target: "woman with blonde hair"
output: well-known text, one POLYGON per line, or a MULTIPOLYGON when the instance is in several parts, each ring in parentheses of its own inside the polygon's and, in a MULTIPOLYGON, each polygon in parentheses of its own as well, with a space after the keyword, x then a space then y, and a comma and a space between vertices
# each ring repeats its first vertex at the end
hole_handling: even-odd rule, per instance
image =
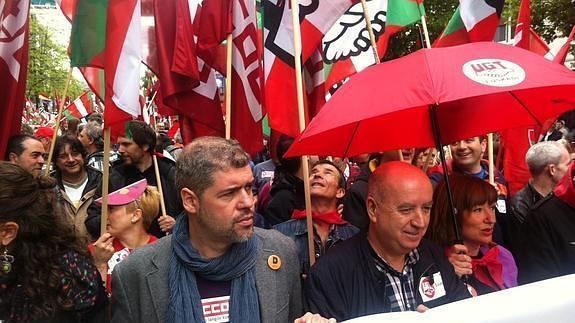
POLYGON ((457 244, 452 217, 450 213, 447 192, 444 181, 440 182, 434 193, 434 201, 426 237, 445 247, 447 255, 456 272, 459 276, 468 275, 468 285, 479 295, 512 287, 517 286, 517 267, 514 259, 509 251, 493 242, 493 232, 496 221, 495 210, 495 204, 497 200, 497 193, 494 187, 487 182, 473 176, 453 174, 449 176, 449 183, 452 189, 454 206, 457 211, 456 217, 463 244, 457 244))
MULTIPOLYGON (((133 250, 156 241, 156 237, 148 233, 148 229, 158 213, 160 205, 160 195, 155 186, 147 186, 147 181, 144 179, 114 192, 109 195, 108 208, 107 231, 95 242, 90 247, 96 265, 102 278, 106 277, 106 290, 111 293, 110 282, 112 272, 115 266, 128 256, 133 250)), ((101 203, 101 198, 95 202, 101 203)))

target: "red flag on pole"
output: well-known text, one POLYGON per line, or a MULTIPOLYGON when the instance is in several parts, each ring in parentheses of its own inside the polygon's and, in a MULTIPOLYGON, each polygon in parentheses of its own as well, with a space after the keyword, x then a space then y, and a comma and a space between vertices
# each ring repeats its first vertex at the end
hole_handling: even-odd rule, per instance
POLYGON ((566 57, 569 51, 571 46, 571 42, 572 42, 575 36, 575 26, 574 26, 566 42, 561 48, 557 54, 554 59, 554 62, 561 64, 564 64, 565 62, 566 57))
POLYGON ((201 59, 197 57, 190 47, 186 53, 176 53, 176 44, 178 37, 189 37, 193 39, 194 34, 186 35, 178 35, 186 30, 195 30, 195 22, 191 20, 191 15, 181 12, 175 2, 169 1, 162 2, 154 1, 155 31, 157 58, 151 65, 159 77, 160 90, 158 95, 163 103, 167 106, 190 119, 185 122, 181 118, 180 125, 184 134, 185 124, 189 130, 191 122, 200 124, 188 133, 195 135, 217 134, 223 137, 224 131, 224 123, 221 111, 214 70, 201 59), (184 64, 189 64, 187 74, 181 74, 182 69, 186 69, 184 64), (178 68, 174 68, 176 60, 180 60, 178 68), (193 75, 188 72, 197 69, 197 74, 193 75), (178 27, 175 22, 189 25, 178 27), (189 17, 186 22, 185 17, 189 17))
POLYGON ((139 96, 139 85, 140 77, 139 68, 142 57, 140 31, 141 9, 139 0, 128 0, 126 1, 111 1, 108 6, 108 11, 106 31, 105 68, 106 91, 104 117, 105 127, 112 127, 112 133, 118 135, 123 134, 123 126, 124 122, 140 115, 141 111, 139 96))
POLYGON ((9 137, 20 132, 23 110, 25 106, 25 93, 28 62, 29 12, 30 0, 12 0, 0 2, 0 116, 0 156, 4 156, 9 137))
POLYGON ((233 35, 232 60, 232 85, 231 90, 232 98, 231 127, 232 131, 231 136, 238 141, 249 154, 253 156, 263 148, 262 120, 263 116, 262 99, 262 92, 263 72, 260 58, 262 53, 258 47, 258 38, 255 2, 243 0, 234 0, 233 13, 234 28, 233 35))

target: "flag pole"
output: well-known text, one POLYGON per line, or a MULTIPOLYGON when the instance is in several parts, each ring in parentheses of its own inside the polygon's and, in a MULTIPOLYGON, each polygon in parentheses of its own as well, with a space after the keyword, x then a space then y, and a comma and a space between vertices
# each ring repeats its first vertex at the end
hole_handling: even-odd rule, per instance
POLYGON ((494 178, 494 156, 493 137, 493 133, 489 133, 487 136, 488 144, 488 151, 489 171, 489 181, 490 185, 495 183, 494 178))
POLYGON ((154 153, 153 155, 153 159, 155 174, 156 175, 157 187, 160 197, 160 199, 161 213, 163 217, 166 217, 167 215, 164 198, 163 196, 163 192, 159 170, 158 164, 157 157, 154 153))
POLYGON ((225 123, 225 138, 230 140, 231 136, 231 91, 232 69, 232 43, 233 41, 232 36, 232 32, 227 36, 226 45, 226 68, 225 91, 225 106, 226 110, 225 123))
MULTIPOLYGON (((367 28, 374 57, 375 61, 375 64, 379 64, 381 61, 377 48, 377 46, 371 22, 371 16, 365 0, 361 0, 361 3, 364 17, 366 24, 366 28, 367 28)), ((401 149, 397 150, 399 160, 402 161, 404 160, 403 155, 401 149)))
MULTIPOLYGON (((296 83, 298 110, 299 124, 300 132, 303 132, 305 128, 305 113, 303 91, 302 64, 301 59, 302 46, 301 45, 301 35, 299 17, 299 9, 297 0, 290 0, 292 15, 292 22, 294 34, 294 61, 296 76, 296 83)), ((310 265, 311 266, 315 263, 314 234, 311 205, 309 177, 309 167, 308 156, 301 156, 305 197, 306 213, 306 224, 308 236, 308 249, 310 265)))
POLYGON ((55 144, 60 126, 60 120, 62 116, 63 108, 65 103, 65 99, 67 94, 70 81, 71 80, 73 67, 71 66, 69 69, 67 78, 63 94, 62 99, 59 105, 58 112, 56 119, 55 127, 54 131, 50 145, 49 156, 48 154, 48 159, 45 163, 45 167, 44 176, 49 176, 50 174, 51 161, 53 157, 55 144))
POLYGON ((370 40, 371 45, 373 52, 376 64, 380 63, 380 58, 378 53, 377 46, 372 26, 371 22, 371 18, 368 7, 367 8, 366 0, 361 0, 361 3, 363 11, 364 17, 370 40))
POLYGON ((108 187, 109 179, 110 167, 109 162, 111 145, 110 141, 111 133, 111 128, 107 125, 104 130, 104 149, 103 166, 102 189, 102 200, 101 213, 100 230, 100 234, 106 233, 107 221, 108 205, 108 201, 109 185, 108 187))

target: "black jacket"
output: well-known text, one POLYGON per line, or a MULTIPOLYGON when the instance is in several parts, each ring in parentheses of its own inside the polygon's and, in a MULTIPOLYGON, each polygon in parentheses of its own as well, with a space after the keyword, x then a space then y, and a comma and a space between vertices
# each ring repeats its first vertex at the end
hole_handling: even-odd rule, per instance
MULTIPOLYGON (((375 267, 375 262, 372 255, 372 249, 365 234, 360 234, 337 245, 314 265, 306 282, 305 289, 309 311, 320 314, 325 317, 335 318, 339 321, 372 314, 388 312, 391 305, 388 297, 385 293, 385 277, 375 267)), ((423 304, 429 308, 471 297, 465 286, 456 275, 452 266, 445 257, 443 249, 428 240, 423 239, 418 247, 420 258, 414 267, 414 289, 416 304, 423 304), (443 297, 424 303, 418 289, 419 283, 422 277, 429 277, 440 271, 446 293, 443 297)))
POLYGON ((518 223, 520 224, 524 223, 527 216, 529 212, 536 203, 544 197, 532 187, 530 183, 529 183, 515 194, 511 200, 512 209, 513 211, 512 213, 518 223))
MULTIPOLYGON (((162 183, 163 195, 166 207, 167 214, 175 218, 183 211, 180 195, 175 186, 175 163, 170 159, 163 157, 158 157, 158 167, 162 183)), ((145 178, 147 181, 148 185, 157 186, 157 183, 153 165, 142 173, 135 166, 120 164, 113 167, 110 172, 109 185, 109 193, 113 192, 123 187, 145 178)), ((88 215, 85 222, 86 227, 92 238, 97 239, 100 235, 101 206, 95 202, 93 202, 88 211, 88 215)), ((165 233, 161 231, 157 222, 155 219, 148 230, 149 233, 159 238, 165 236, 165 233)), ((94 201, 99 198, 101 197, 102 185, 100 184, 95 194, 94 201)))
POLYGON ((575 273, 575 209, 557 197, 552 193, 541 200, 535 205, 522 226, 517 251, 518 276, 519 284, 523 284, 564 275, 575 273))
POLYGON ((290 220, 294 209, 302 210, 305 209, 305 200, 304 185, 303 181, 294 175, 287 173, 278 173, 276 168, 276 175, 270 191, 272 197, 267 207, 264 211, 263 215, 265 219, 269 224, 271 226, 290 220))
POLYGON ((367 231, 370 221, 367 212, 366 201, 368 190, 368 181, 371 171, 369 167, 369 162, 363 166, 360 173, 349 190, 347 192, 343 199, 343 218, 351 224, 357 227, 363 232, 367 231))

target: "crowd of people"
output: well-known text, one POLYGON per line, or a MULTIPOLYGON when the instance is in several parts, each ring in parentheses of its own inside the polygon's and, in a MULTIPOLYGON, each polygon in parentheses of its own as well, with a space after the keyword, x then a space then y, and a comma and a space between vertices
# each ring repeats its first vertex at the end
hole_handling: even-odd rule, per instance
POLYGON ((86 124, 72 125, 52 143, 53 129, 43 126, 34 133, 11 136, 0 171, 0 319, 9 322, 254 322, 332 322, 383 312, 418 311, 548 278, 575 273, 575 172, 570 142, 563 139, 565 123, 560 122, 529 149, 525 158, 532 178, 518 194, 511 195, 503 171, 495 169, 495 183, 489 183, 489 164, 485 161, 486 139, 483 135, 458 141, 447 146, 452 158, 447 161, 448 183, 434 149, 407 149, 346 158, 311 156, 309 178, 304 178, 302 159, 284 156, 294 139, 284 135, 267 140, 270 158, 251 158, 236 141, 213 137, 197 138, 187 145, 140 121, 127 121, 125 135, 118 137, 109 160, 104 159, 101 117, 95 115, 86 124), (107 203, 106 231, 102 231, 102 169, 110 167, 107 203), (305 182, 309 182, 313 233, 306 224, 305 182), (52 144, 54 152, 48 172, 45 160, 52 144))

